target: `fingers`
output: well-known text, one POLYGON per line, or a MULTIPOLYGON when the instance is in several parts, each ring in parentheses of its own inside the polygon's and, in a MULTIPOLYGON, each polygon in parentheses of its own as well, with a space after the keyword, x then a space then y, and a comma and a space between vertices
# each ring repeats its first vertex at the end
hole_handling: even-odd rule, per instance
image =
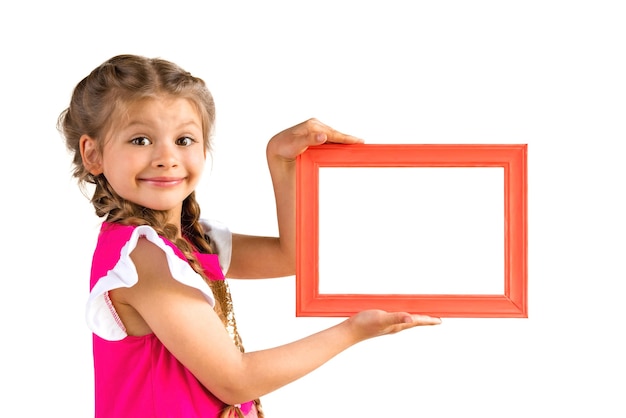
POLYGON ((322 123, 315 119, 311 119, 313 125, 319 124, 324 132, 317 136, 318 141, 325 136, 325 142, 338 143, 350 144, 359 143, 364 143, 363 139, 350 135, 340 132, 322 123))
POLYGON ((326 142, 351 144, 358 143, 364 143, 363 139, 351 135, 345 134, 336 130, 314 118, 312 118, 299 124, 292 128, 294 136, 305 138, 310 145, 324 143, 326 142))
POLYGON ((407 322, 419 325, 436 325, 441 324, 442 321, 441 318, 428 316, 429 315, 412 314, 414 315, 410 315, 410 320, 407 322))
POLYGON ((308 147, 328 143, 348 144, 363 143, 362 139, 342 133, 324 124, 314 117, 299 124, 280 132, 271 139, 268 145, 268 155, 274 155, 282 158, 288 161, 293 161, 297 156, 305 151, 308 147))
POLYGON ((383 335, 394 334, 401 331, 420 326, 439 325, 442 319, 421 314, 412 314, 405 312, 387 312, 383 310, 375 309, 360 312, 349 318, 348 323, 352 325, 352 329, 356 330, 357 340, 362 340, 383 335))
POLYGON ((411 314, 404 312, 395 312, 389 314, 391 317, 391 321, 395 324, 400 324, 405 325, 408 327, 430 325, 437 325, 441 323, 441 319, 437 317, 432 317, 427 315, 417 314, 411 314))
POLYGON ((411 314, 404 312, 395 312, 389 314, 392 322, 387 328, 387 333, 392 334, 415 327, 422 326, 428 326, 439 325, 441 322, 441 318, 433 317, 427 315, 415 314, 411 314))
POLYGON ((378 335, 394 334, 408 329, 420 326, 429 326, 441 324, 441 318, 432 317, 427 315, 411 314, 404 312, 384 312, 382 315, 380 324, 381 328, 378 335))

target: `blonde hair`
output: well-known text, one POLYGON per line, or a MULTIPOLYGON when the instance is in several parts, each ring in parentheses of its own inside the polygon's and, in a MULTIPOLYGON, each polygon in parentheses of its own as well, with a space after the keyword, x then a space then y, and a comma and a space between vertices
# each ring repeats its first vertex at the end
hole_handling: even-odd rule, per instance
MULTIPOLYGON (((75 87, 68 107, 59 115, 57 127, 65 139, 67 149, 73 154, 73 174, 84 192, 88 184, 95 186, 91 200, 97 216, 105 217, 107 221, 127 225, 150 225, 161 235, 175 243, 184 254, 192 268, 206 280, 213 292, 217 302, 215 309, 239 349, 244 351, 235 320, 230 292, 226 280, 208 280, 193 252, 197 250, 202 253, 215 253, 215 249, 199 222, 200 208, 193 192, 184 200, 181 221, 181 233, 186 239, 179 239, 177 227, 166 222, 166 212, 149 209, 124 199, 115 192, 103 174, 94 175, 84 166, 80 151, 80 137, 86 134, 97 141, 98 152, 102 152, 105 137, 116 117, 133 103, 148 98, 169 96, 188 99, 198 110, 202 123, 204 148, 209 153, 211 149, 210 139, 215 120, 215 106, 213 98, 204 81, 192 75, 175 64, 167 60, 125 54, 112 57, 96 68, 75 87)), ((222 416, 242 416, 238 407, 230 406, 223 411, 222 416)), ((255 400, 260 418, 263 416, 259 401, 255 400)))

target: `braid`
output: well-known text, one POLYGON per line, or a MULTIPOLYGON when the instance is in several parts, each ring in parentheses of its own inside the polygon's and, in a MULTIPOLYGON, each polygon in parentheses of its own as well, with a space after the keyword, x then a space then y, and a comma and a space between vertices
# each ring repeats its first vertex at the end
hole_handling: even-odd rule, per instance
MULTIPOLYGON (((86 195, 86 186, 95 186, 91 201, 98 217, 105 217, 108 222, 130 225, 150 225, 160 235, 170 240, 182 251, 190 266, 208 283, 216 299, 215 310, 238 348, 243 352, 243 346, 236 325, 230 291, 225 280, 208 280, 194 252, 214 254, 215 249, 199 222, 200 209, 193 193, 183 202, 183 212, 181 220, 182 230, 167 222, 167 213, 146 208, 125 200, 116 193, 102 174, 92 174, 83 163, 80 149, 81 137, 86 134, 97 141, 97 151, 102 154, 106 134, 113 126, 113 121, 120 117, 130 104, 143 99, 164 96, 179 97, 189 99, 196 106, 202 122, 204 151, 211 151, 210 136, 215 122, 215 105, 211 94, 203 80, 194 76, 171 62, 156 58, 152 59, 134 55, 118 55, 103 63, 80 82, 73 91, 70 105, 58 116, 57 127, 65 139, 68 151, 73 154, 73 175, 86 195)), ((222 417, 237 417, 231 413, 242 412, 235 406, 229 406, 222 417)), ((257 398, 256 403, 259 418, 264 418, 257 398)))
MULTIPOLYGON (((149 225, 160 235, 170 240, 181 250, 192 269, 202 277, 209 286, 216 300, 214 308, 232 339, 241 352, 245 351, 242 341, 237 328, 231 294, 226 280, 210 280, 204 272, 202 267, 194 254, 194 250, 212 255, 216 253, 215 247, 199 222, 200 214, 200 208, 193 191, 184 201, 181 219, 181 225, 183 238, 178 238, 178 231, 175 226, 166 222, 167 216, 165 212, 153 210, 137 205, 122 198, 113 190, 104 176, 100 175, 95 178, 96 186, 92 200, 98 216, 107 216, 107 222, 115 222, 126 225, 149 225)), ((245 418, 237 405, 229 405, 224 410, 220 418, 238 417, 245 418)), ((258 418, 264 418, 259 398, 255 402, 258 418)))
MULTIPOLYGON (((176 243, 188 259, 193 268, 203 276, 211 288, 217 302, 216 307, 221 319, 234 342, 241 352, 245 352, 237 327, 234 312, 231 294, 226 280, 209 280, 201 273, 202 269, 190 250, 189 245, 184 239, 178 239, 176 243)), ((192 242, 199 251, 207 253, 215 253, 214 247, 199 221, 200 213, 200 208, 195 197, 195 191, 184 201, 181 220, 181 224, 183 229, 183 235, 192 242)), ((228 405, 221 413, 220 418, 244 418, 243 413, 237 405, 228 405)), ((259 398, 254 400, 257 411, 258 418, 264 418, 264 415, 259 398)))
MULTIPOLYGON (((201 252, 210 253, 214 253, 215 250, 209 238, 205 233, 199 221, 200 209, 195 197, 195 191, 184 201, 182 215, 181 223, 183 230, 183 235, 201 252)), ((236 323, 230 290, 225 280, 208 280, 205 276, 205 279, 211 288, 216 299, 219 310, 220 316, 233 340, 239 349, 244 352, 242 341, 237 329, 236 323)), ((188 252, 188 246, 187 241, 179 239, 176 243, 191 263, 197 263, 193 254, 188 252)), ((197 272, 196 267, 192 266, 197 272)))
POLYGON ((173 242, 181 251, 192 268, 197 273, 205 280, 211 289, 216 300, 215 309, 235 343, 242 352, 244 351, 241 339, 238 333, 233 310, 232 299, 229 288, 225 280, 210 280, 205 274, 199 262, 194 254, 194 250, 204 253, 215 254, 215 249, 210 239, 205 233, 199 221, 200 210, 194 192, 183 201, 183 208, 181 221, 183 238, 178 238, 178 229, 173 225, 166 222, 167 216, 165 212, 150 209, 137 205, 122 198, 113 190, 105 177, 101 175, 96 178, 96 188, 92 200, 97 216, 106 216, 108 222, 114 222, 126 225, 148 225, 154 228, 156 232, 173 242))
MULTIPOLYGON (((223 409, 218 418, 246 418, 238 405, 229 405, 223 409)), ((257 414, 256 417, 260 418, 264 418, 265 416, 261 406, 260 400, 256 399, 254 402, 256 409, 257 414)))

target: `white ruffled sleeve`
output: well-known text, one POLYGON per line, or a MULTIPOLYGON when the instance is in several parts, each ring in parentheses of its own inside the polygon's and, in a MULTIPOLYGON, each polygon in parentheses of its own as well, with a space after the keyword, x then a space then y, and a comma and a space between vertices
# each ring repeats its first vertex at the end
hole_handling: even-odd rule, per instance
POLYGON ((204 219, 200 219, 200 223, 204 230, 216 247, 220 266, 225 276, 230 266, 232 250, 232 234, 226 225, 218 221, 204 219))
POLYGON ((144 237, 159 248, 165 253, 167 261, 172 277, 181 283, 200 290, 204 295, 211 306, 215 306, 215 300, 211 289, 201 276, 195 272, 187 262, 176 255, 171 247, 164 242, 154 229, 148 226, 138 226, 133 231, 127 243, 121 248, 119 260, 113 268, 107 272, 106 276, 100 277, 92 289, 88 298, 86 314, 87 324, 93 333, 104 339, 113 341, 125 338, 127 334, 108 297, 108 291, 124 287, 128 288, 134 286, 138 281, 137 271, 130 255, 135 248, 140 237, 144 237))

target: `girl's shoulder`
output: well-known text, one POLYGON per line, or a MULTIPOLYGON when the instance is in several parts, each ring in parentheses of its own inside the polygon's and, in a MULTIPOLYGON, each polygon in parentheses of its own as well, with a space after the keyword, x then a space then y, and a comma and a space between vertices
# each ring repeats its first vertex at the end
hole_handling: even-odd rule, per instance
MULTIPOLYGON (((159 246, 163 244, 170 248, 180 258, 184 260, 185 256, 175 244, 166 238, 157 234, 152 227, 144 225, 140 226, 103 222, 101 226, 91 268, 96 268, 103 272, 110 270, 117 262, 124 247, 130 244, 133 249, 138 237, 147 237, 159 246)), ((223 222, 202 218, 199 222, 205 233, 213 244, 217 254, 221 270, 225 274, 230 266, 232 251, 232 232, 223 222)))
POLYGON ((117 288, 134 286, 139 280, 136 267, 130 255, 137 246, 140 239, 144 238, 152 244, 162 250, 172 277, 183 284, 196 288, 202 292, 211 306, 214 306, 215 299, 208 285, 204 280, 190 265, 183 253, 172 242, 158 234, 155 229, 147 225, 131 226, 108 223, 103 223, 98 237, 98 241, 93 255, 89 295, 86 314, 88 326, 94 333, 107 340, 119 340, 128 336, 108 296, 108 292, 117 288))
POLYGON ((172 253, 182 260, 185 260, 184 254, 170 241, 166 238, 158 234, 154 228, 146 225, 124 225, 116 223, 103 222, 100 229, 92 262, 92 276, 100 277, 112 269, 120 260, 125 258, 135 247, 139 238, 146 238, 154 244, 170 253, 172 253))

